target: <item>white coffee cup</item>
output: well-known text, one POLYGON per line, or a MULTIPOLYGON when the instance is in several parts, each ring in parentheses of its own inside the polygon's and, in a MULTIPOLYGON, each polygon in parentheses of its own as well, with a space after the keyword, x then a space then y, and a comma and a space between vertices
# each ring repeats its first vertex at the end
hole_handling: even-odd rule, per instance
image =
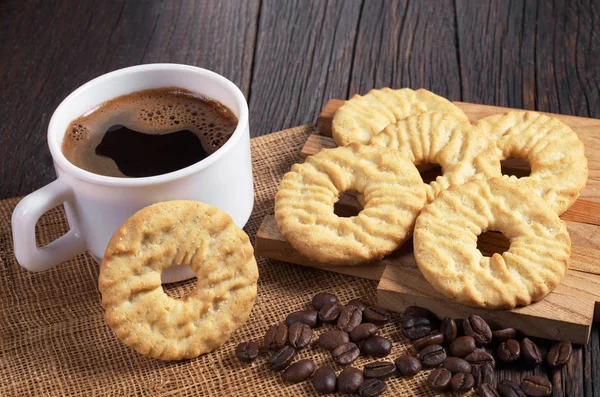
MULTIPOLYGON (((124 221, 138 210, 151 204, 168 200, 183 199, 199 201, 218 207, 230 215, 238 226, 243 227, 251 214, 254 202, 247 101, 239 89, 229 80, 213 72, 192 66, 173 64, 148 64, 121 69, 101 76, 85 84, 71 94, 58 106, 49 123, 48 142, 58 179, 28 195, 19 202, 12 215, 12 227, 15 256, 21 266, 31 271, 43 271, 87 251, 100 263, 111 236, 124 221), (140 90, 172 86, 183 88, 218 101, 230 108, 238 119, 238 124, 233 134, 225 144, 213 154, 197 163, 177 171, 157 176, 137 178, 122 178, 103 176, 86 171, 69 162, 62 153, 61 146, 66 129, 72 121, 109 99, 140 90), (37 247, 35 235, 35 223, 46 211, 64 203, 70 229, 67 233, 46 246, 37 247)), ((188 267, 174 266, 163 272, 162 280, 166 283, 187 279, 195 275, 188 267)))

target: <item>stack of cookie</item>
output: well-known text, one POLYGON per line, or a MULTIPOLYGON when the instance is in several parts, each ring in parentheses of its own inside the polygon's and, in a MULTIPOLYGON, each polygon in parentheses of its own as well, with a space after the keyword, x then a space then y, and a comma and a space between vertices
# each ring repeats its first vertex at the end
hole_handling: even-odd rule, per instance
POLYGON ((569 127, 558 120, 538 113, 514 111, 485 118, 472 125, 465 114, 448 100, 425 90, 385 89, 371 91, 364 96, 356 95, 337 110, 332 123, 333 136, 339 148, 324 149, 301 164, 295 164, 282 180, 275 202, 275 216, 281 233, 300 253, 316 261, 336 265, 356 265, 378 260, 395 250, 414 234, 414 253, 421 272, 437 291, 449 298, 470 306, 498 309, 509 309, 540 300, 558 285, 566 273, 570 251, 570 239, 564 223, 559 218, 575 201, 585 186, 588 172, 583 144, 569 127), (477 249, 477 236, 489 230, 502 232, 510 241, 510 248, 504 253, 486 257, 477 249), (334 214, 333 205, 344 192, 356 192, 365 208, 355 217, 341 218, 334 214), (502 175, 500 161, 510 157, 526 158, 531 165, 531 175, 522 178, 502 175), (440 164, 443 174, 428 184, 424 183, 418 171, 431 164, 440 164))

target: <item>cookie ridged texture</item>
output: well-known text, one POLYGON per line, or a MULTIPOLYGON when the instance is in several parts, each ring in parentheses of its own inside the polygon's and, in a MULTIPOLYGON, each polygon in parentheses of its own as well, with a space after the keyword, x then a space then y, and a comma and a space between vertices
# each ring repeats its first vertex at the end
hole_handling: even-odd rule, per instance
POLYGON ((332 122, 332 136, 339 147, 354 142, 365 144, 369 142, 370 138, 378 133, 388 125, 413 115, 430 112, 438 112, 449 113, 464 120, 468 120, 464 112, 445 98, 424 89, 414 90, 407 88, 395 90, 388 88, 374 89, 363 96, 357 94, 347 101, 335 112, 332 122))
POLYGON ((586 185, 588 174, 587 158, 584 153, 584 146, 574 131, 568 126, 557 119, 535 112, 510 111, 506 113, 487 117, 480 120, 473 127, 482 132, 495 143, 500 153, 501 160, 511 157, 527 158, 531 166, 530 176, 519 178, 511 175, 510 180, 524 187, 530 188, 547 201, 556 213, 562 214, 574 203, 586 185))
POLYGON ((367 146, 355 143, 347 146, 321 150, 318 154, 308 157, 304 163, 294 165, 289 173, 285 174, 275 198, 275 215, 279 229, 292 246, 304 255, 319 262, 337 265, 356 265, 379 259, 398 248, 412 233, 415 220, 426 201, 425 188, 419 173, 413 164, 396 150, 375 146, 367 146), (365 203, 364 208, 357 216, 344 218, 334 214, 334 204, 340 195, 348 190, 364 194, 365 203))
POLYGON ((489 180, 474 180, 458 186, 452 186, 439 194, 433 202, 425 206, 417 220, 414 233, 414 253, 421 272, 437 291, 449 298, 466 305, 491 309, 509 309, 541 300, 559 284, 567 271, 570 252, 570 239, 565 224, 543 199, 530 190, 519 186, 503 178, 493 178, 489 180), (510 248, 501 255, 496 253, 491 257, 484 256, 477 248, 478 236, 488 230, 501 231, 510 241, 510 248))
POLYGON ((427 163, 440 164, 443 174, 426 186, 429 202, 441 191, 452 185, 461 184, 475 178, 488 178, 501 176, 501 169, 500 160, 494 144, 485 136, 473 128, 469 122, 462 118, 446 113, 433 112, 408 117, 388 126, 370 140, 370 144, 378 145, 400 150, 403 156, 409 159, 416 165, 427 163))
POLYGON ((152 205, 134 213, 112 236, 100 267, 99 284, 106 320, 120 340, 143 355, 163 360, 175 360, 193 358, 221 346, 248 318, 257 294, 258 270, 249 238, 225 212, 206 204, 192 201, 170 201, 152 205), (197 277, 196 288, 182 299, 170 298, 162 289, 160 272, 174 264, 189 265, 197 277))

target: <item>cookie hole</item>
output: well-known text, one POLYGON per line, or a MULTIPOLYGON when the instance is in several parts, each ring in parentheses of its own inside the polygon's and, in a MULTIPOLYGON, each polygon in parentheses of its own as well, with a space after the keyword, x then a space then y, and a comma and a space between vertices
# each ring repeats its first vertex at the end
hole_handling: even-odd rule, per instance
POLYGON ((356 216, 362 211, 363 207, 360 203, 355 192, 345 192, 339 196, 338 201, 334 205, 334 212, 337 216, 342 217, 351 217, 356 216))
POLYGON ((435 163, 422 163, 417 166, 418 169, 424 182, 428 184, 431 182, 436 180, 438 176, 440 176, 444 173, 440 165, 435 163))
POLYGON ((509 239, 504 236, 501 232, 495 231, 487 231, 478 236, 477 244, 477 248, 484 256, 491 257, 496 253, 501 255, 509 249, 510 245, 509 239))
POLYGON ((526 177, 530 176, 531 170, 531 166, 528 160, 523 158, 510 157, 501 161, 501 171, 503 175, 514 176, 518 178, 526 177))
POLYGON ((173 283, 165 284, 162 285, 163 290, 166 295, 174 299, 182 299, 189 295, 195 288, 197 281, 195 277, 191 279, 173 283))

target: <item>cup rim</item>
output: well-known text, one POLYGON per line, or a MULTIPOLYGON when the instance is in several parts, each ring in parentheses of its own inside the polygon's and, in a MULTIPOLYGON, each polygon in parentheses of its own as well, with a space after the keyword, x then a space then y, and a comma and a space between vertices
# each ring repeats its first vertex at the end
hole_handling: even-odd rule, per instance
POLYGON ((78 179, 96 184, 119 187, 128 187, 145 186, 178 180, 186 177, 212 165, 228 152, 242 137, 248 125, 248 105, 242 92, 235 84, 228 79, 212 71, 195 66, 171 63, 154 63, 127 67, 104 74, 89 81, 78 88, 66 97, 55 110, 50 120, 48 128, 47 139, 50 151, 56 166, 65 172, 78 179), (155 70, 176 71, 190 71, 219 81, 232 93, 239 108, 238 123, 234 131, 225 144, 216 151, 205 158, 187 167, 168 173, 147 177, 132 178, 124 177, 115 177, 96 174, 78 167, 69 161, 61 151, 62 140, 53 139, 57 129, 57 114, 66 107, 71 99, 94 86, 100 85, 117 76, 124 76, 143 71, 157 71, 155 70))

